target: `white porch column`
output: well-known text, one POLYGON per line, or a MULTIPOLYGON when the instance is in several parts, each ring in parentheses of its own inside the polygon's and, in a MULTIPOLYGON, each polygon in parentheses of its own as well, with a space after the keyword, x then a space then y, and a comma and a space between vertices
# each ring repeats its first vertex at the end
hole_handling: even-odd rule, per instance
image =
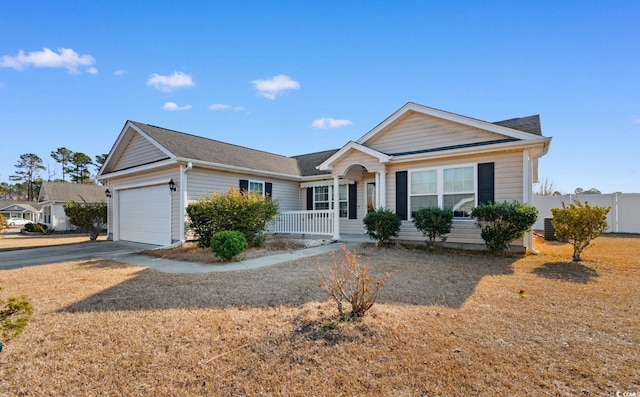
POLYGON ((379 195, 378 193, 379 201, 379 207, 382 208, 386 208, 386 171, 382 171, 378 173, 379 177, 379 195))
MULTIPOLYGON (((533 170, 532 163, 533 161, 530 157, 529 150, 523 150, 523 198, 522 202, 528 205, 532 205, 533 197, 533 170)), ((533 232, 527 232, 523 238, 523 246, 527 249, 533 254, 538 254, 538 251, 535 250, 533 246, 533 232)))
POLYGON ((333 212, 334 216, 333 229, 333 240, 340 240, 340 220, 339 197, 339 176, 335 175, 333 177, 333 212))
POLYGON ((379 208, 381 207, 380 202, 380 175, 377 171, 375 174, 375 197, 374 210, 379 208))

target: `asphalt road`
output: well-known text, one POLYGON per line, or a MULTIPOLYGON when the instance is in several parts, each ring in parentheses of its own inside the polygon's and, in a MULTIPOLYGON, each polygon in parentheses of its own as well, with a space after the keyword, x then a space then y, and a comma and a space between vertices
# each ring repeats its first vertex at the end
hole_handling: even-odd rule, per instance
POLYGON ((146 249, 158 248, 154 245, 122 241, 96 241, 75 244, 14 250, 10 251, 0 251, 0 270, 6 270, 24 267, 55 263, 103 258, 106 259, 116 259, 127 256, 146 249))

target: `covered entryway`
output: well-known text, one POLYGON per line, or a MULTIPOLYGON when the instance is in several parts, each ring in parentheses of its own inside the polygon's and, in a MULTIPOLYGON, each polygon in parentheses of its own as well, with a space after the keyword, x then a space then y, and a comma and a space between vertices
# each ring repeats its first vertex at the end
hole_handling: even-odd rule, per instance
POLYGON ((119 191, 119 212, 118 216, 119 234, 119 240, 123 240, 158 245, 167 245, 171 243, 171 198, 168 190, 165 185, 145 187, 123 190, 119 191))

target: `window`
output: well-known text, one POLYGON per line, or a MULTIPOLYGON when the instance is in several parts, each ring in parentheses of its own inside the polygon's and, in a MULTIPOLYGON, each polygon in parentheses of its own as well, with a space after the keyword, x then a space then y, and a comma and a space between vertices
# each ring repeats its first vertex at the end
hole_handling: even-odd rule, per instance
POLYGON ((438 201, 437 170, 425 170, 425 171, 411 172, 411 181, 410 200, 411 216, 413 217, 420 208, 431 207, 438 207, 438 201))
POLYGON ((330 209, 329 190, 329 186, 318 186, 314 188, 314 210, 326 210, 330 209))
POLYGON ((348 216, 348 185, 339 185, 339 217, 342 218, 347 218, 348 216))
POLYGON ((263 196, 265 192, 264 189, 264 182, 254 181, 249 181, 249 192, 253 194, 257 194, 263 196))
MULTIPOLYGON (((333 186, 317 186, 313 188, 314 190, 314 210, 324 210, 333 209, 333 186)), ((339 218, 348 218, 348 185, 344 184, 345 185, 339 185, 339 218)))
POLYGON ((443 170, 443 200, 442 207, 453 211, 454 217, 469 217, 469 214, 475 203, 475 192, 474 167, 470 166, 469 167, 449 168, 443 170))
POLYGON ((476 165, 458 167, 442 167, 424 170, 410 171, 410 177, 409 206, 412 218, 420 208, 431 207, 438 207, 452 210, 455 218, 468 218, 471 210, 475 205, 476 197, 476 183, 475 179, 476 171, 476 165))

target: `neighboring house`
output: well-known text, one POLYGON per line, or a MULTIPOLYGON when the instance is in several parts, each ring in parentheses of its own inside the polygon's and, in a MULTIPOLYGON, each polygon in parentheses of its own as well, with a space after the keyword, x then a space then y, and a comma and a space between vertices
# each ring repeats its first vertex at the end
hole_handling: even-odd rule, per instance
POLYGON ((36 222, 40 211, 40 208, 38 204, 33 202, 24 202, 6 201, 2 201, 0 204, 0 213, 7 219, 14 217, 25 219, 31 222, 36 222))
POLYGON ((47 225, 50 230, 62 231, 69 230, 76 230, 75 226, 68 223, 64 210, 64 204, 68 202, 91 203, 101 203, 106 202, 105 190, 104 186, 89 184, 79 184, 67 182, 43 182, 40 191, 38 199, 39 204, 42 209, 40 215, 39 222, 47 225))
MULTIPOLYGON (((109 236, 115 240, 128 240, 164 245, 185 241, 187 233, 185 206, 214 192, 222 193, 233 187, 269 195, 279 201, 281 214, 272 227, 273 231, 296 233, 325 233, 339 239, 340 234, 363 234, 363 220, 368 210, 384 207, 392 210, 403 220, 399 239, 424 241, 424 236, 412 225, 411 216, 419 207, 436 206, 453 209, 455 217, 447 242, 456 245, 464 244, 483 245, 479 230, 469 215, 469 210, 481 202, 517 201, 531 204, 533 183, 537 180, 538 158, 547 153, 552 138, 542 136, 538 115, 491 123, 412 103, 408 103, 357 140, 349 142, 339 149, 291 157, 264 152, 132 121, 126 122, 99 174, 99 178, 106 181, 112 197, 109 201, 109 236), (306 222, 324 222, 324 229, 308 229, 306 222), (175 190, 167 188, 171 181, 175 190)), ((517 245, 531 248, 530 234, 517 245)))

